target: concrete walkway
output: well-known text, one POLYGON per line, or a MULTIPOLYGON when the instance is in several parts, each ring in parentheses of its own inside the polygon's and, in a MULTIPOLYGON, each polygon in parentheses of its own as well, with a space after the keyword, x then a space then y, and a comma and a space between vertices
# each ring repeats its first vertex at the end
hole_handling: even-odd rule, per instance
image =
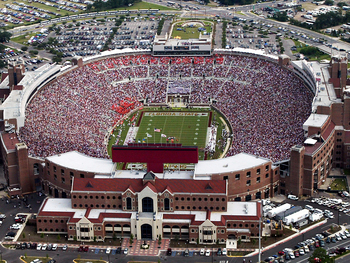
POLYGON ((144 242, 144 240, 134 240, 134 241, 131 247, 130 246, 129 240, 128 238, 124 238, 122 244, 122 250, 126 248, 130 249, 129 250, 128 253, 129 255, 142 256, 158 256, 161 250, 166 250, 168 249, 170 244, 170 240, 168 239, 162 239, 161 245, 158 245, 158 240, 155 241, 151 240, 146 241, 146 244, 150 246, 149 247, 148 249, 142 249, 141 246, 144 242))

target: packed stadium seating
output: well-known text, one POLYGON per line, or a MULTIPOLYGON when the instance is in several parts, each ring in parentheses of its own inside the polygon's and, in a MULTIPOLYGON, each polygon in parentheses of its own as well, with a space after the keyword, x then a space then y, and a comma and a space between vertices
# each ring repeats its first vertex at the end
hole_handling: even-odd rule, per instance
POLYGON ((190 86, 190 103, 207 103, 211 97, 216 100, 215 106, 226 116, 233 129, 232 139, 233 143, 228 155, 244 152, 268 158, 275 161, 289 158, 290 147, 303 141, 302 124, 310 114, 312 94, 298 77, 288 70, 270 62, 253 57, 217 55, 210 57, 154 57, 150 55, 141 55, 137 56, 127 56, 104 59, 85 65, 59 77, 45 87, 35 96, 27 107, 25 125, 20 131, 20 139, 27 143, 30 155, 44 157, 73 150, 77 150, 93 157, 108 158, 104 141, 107 130, 131 110, 141 106, 140 99, 148 98, 148 103, 165 103, 170 80, 190 86))

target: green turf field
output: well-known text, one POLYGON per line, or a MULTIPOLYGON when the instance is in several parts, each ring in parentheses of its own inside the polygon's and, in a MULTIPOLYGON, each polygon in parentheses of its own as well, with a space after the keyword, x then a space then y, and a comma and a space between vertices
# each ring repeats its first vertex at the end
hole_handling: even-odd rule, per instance
POLYGON ((205 148, 209 118, 210 112, 144 112, 141 120, 136 138, 136 142, 153 143, 167 143, 171 143, 171 137, 174 137, 174 143, 180 143, 185 146, 198 146, 198 148, 205 148), (153 131, 160 128, 160 132, 153 131), (165 137, 161 137, 162 134, 167 136, 165 137))

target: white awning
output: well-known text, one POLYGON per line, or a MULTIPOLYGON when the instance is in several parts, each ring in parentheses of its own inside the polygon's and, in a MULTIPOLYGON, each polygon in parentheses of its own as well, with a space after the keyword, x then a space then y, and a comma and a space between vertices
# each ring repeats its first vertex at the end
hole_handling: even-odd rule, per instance
POLYGON ((304 142, 304 144, 313 145, 315 145, 317 142, 317 140, 311 138, 307 138, 304 142))

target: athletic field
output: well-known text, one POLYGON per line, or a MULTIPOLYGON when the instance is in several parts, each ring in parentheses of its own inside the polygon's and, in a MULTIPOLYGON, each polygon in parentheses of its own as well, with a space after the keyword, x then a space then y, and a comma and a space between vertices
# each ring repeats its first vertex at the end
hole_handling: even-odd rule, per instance
POLYGON ((136 136, 136 142, 149 143, 180 143, 185 146, 198 146, 198 148, 204 148, 205 146, 207 135, 207 130, 209 122, 210 112, 144 112, 139 123, 139 129, 136 136))

